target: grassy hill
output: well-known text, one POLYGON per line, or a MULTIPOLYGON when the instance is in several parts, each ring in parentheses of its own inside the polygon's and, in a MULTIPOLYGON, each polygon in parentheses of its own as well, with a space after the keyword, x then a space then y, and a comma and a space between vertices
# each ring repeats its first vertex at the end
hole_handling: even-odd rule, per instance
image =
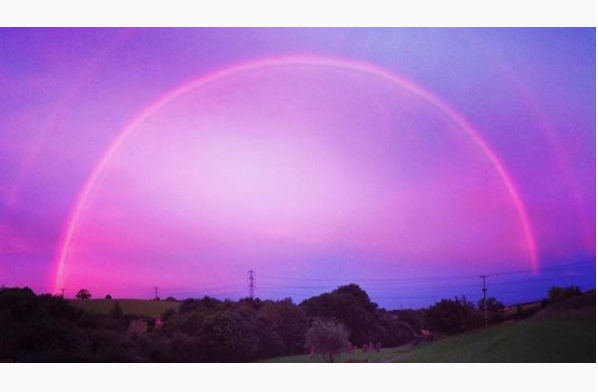
MULTIPOLYGON (((415 346, 408 345, 396 348, 385 349, 378 353, 372 352, 368 353, 344 354, 336 360, 340 362, 369 360, 368 362, 533 362, 541 363, 548 362, 596 362, 596 320, 535 319, 516 323, 499 325, 490 328, 415 346)), ((321 356, 301 355, 275 358, 265 362, 325 362, 321 356)))
POLYGON ((158 317, 164 312, 169 309, 176 309, 180 306, 180 302, 170 301, 159 301, 135 299, 120 299, 116 300, 98 299, 92 299, 88 300, 69 300, 70 304, 78 308, 88 311, 101 314, 108 314, 117 300, 124 314, 158 317))
POLYGON ((596 320, 534 319, 512 324, 499 325, 487 329, 450 338, 416 347, 408 353, 396 359, 396 362, 549 362, 596 362, 596 320))

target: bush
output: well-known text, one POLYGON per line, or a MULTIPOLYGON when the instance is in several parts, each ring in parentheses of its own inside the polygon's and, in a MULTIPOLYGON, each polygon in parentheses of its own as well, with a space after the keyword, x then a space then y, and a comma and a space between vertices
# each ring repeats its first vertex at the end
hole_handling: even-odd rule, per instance
POLYGON ((148 331, 148 324, 145 320, 139 319, 131 321, 127 330, 127 335, 131 337, 136 337, 140 336, 144 334, 148 331))

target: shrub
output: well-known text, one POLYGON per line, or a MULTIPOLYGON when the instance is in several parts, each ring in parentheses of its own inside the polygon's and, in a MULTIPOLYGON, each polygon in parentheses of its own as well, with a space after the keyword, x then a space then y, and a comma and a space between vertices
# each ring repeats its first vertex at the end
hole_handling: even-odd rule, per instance
POLYGON ((135 320, 131 321, 127 330, 127 336, 139 336, 147 332, 148 330, 148 325, 146 321, 141 319, 137 319, 139 320, 135 320))

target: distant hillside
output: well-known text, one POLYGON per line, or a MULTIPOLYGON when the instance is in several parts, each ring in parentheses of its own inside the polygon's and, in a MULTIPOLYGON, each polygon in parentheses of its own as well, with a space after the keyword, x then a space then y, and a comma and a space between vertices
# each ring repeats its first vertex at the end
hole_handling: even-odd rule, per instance
POLYGON ((70 304, 78 308, 88 311, 100 314, 108 314, 114 306, 115 302, 118 302, 124 314, 129 315, 133 315, 159 317, 162 314, 169 309, 178 309, 180 302, 170 301, 140 300, 142 299, 120 299, 116 300, 104 299, 91 299, 87 300, 69 300, 70 304))
POLYGON ((547 307, 536 314, 535 318, 548 318, 571 319, 596 319, 596 291, 592 290, 583 294, 548 305, 547 307))

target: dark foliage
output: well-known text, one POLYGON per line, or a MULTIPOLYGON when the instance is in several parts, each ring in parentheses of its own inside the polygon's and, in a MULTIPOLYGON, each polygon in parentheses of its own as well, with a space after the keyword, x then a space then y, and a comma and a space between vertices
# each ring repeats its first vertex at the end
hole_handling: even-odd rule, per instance
POLYGON ((109 315, 112 318, 117 320, 121 320, 124 316, 123 312, 118 301, 115 301, 112 309, 110 310, 109 315))
POLYGON ((329 362, 334 362, 334 357, 346 350, 349 345, 348 332, 344 325, 334 322, 319 320, 315 320, 312 325, 308 330, 306 334, 306 345, 315 353, 320 354, 328 358, 329 362))
POLYGON ((304 311, 293 303, 289 298, 281 301, 266 301, 260 311, 260 313, 271 318, 275 322, 284 346, 284 354, 295 354, 303 352, 305 344, 305 333, 308 327, 308 319, 304 311))
MULTIPOLYGON (((331 343, 325 351, 330 359, 342 345, 392 347, 421 339, 421 330, 425 328, 437 333, 455 334, 480 325, 480 313, 472 303, 463 298, 443 300, 426 310, 407 310, 389 311, 379 308, 359 286, 351 284, 309 299, 298 305, 287 299, 276 301, 247 298, 234 302, 229 300, 223 301, 209 297, 182 300, 179 308, 166 311, 159 319, 124 314, 118 301, 113 301, 113 308, 106 315, 86 312, 72 306, 64 298, 48 295, 36 295, 29 289, 0 289, 0 361, 40 362, 241 362, 278 356, 306 353, 308 345, 321 351, 327 340, 331 343)), ((488 299, 489 312, 498 312, 503 306, 496 299, 488 299)))
POLYGON ((427 328, 432 331, 444 334, 455 334, 463 332, 467 330, 475 328, 481 325, 481 315, 472 302, 463 297, 452 300, 448 299, 444 299, 427 309, 425 313, 425 324, 427 328))
POLYGON ((349 331, 349 338, 352 344, 360 346, 365 343, 376 340, 375 326, 376 322, 376 313, 377 305, 370 300, 367 294, 358 286, 353 284, 346 286, 342 286, 330 293, 326 293, 309 299, 301 303, 301 306, 309 316, 311 318, 330 319, 341 323, 346 326, 349 331))
POLYGON ((285 351, 284 341, 283 340, 277 324, 272 318, 265 314, 261 314, 256 318, 255 327, 255 332, 258 339, 258 347, 257 358, 269 358, 283 355, 285 351))
POLYGON ((424 310, 404 309, 406 310, 397 310, 389 312, 398 321, 408 324, 413 330, 418 332, 424 328, 424 310))
MULTIPOLYGON (((505 308, 504 304, 493 297, 488 297, 485 304, 486 310, 488 314, 488 325, 501 323, 504 319, 504 312, 505 308)), ((483 315, 484 307, 484 300, 482 299, 478 301, 478 309, 483 315)))
POLYGON ((91 299, 92 296, 88 289, 82 289, 77 292, 76 297, 77 299, 84 300, 91 299))
POLYGON ((259 341, 253 329, 252 320, 247 315, 237 311, 228 310, 221 311, 207 317, 202 324, 199 334, 199 341, 206 360, 212 362, 233 362, 246 361, 254 359, 258 352, 258 347, 259 341))
POLYGON ((581 289, 577 286, 560 287, 556 286, 552 286, 548 293, 548 298, 551 303, 559 302, 572 297, 581 295, 582 293, 581 289))
POLYGON ((373 342, 381 342, 383 346, 396 346, 407 342, 414 338, 419 332, 419 325, 410 324, 413 320, 402 320, 395 314, 378 308, 377 304, 371 301, 366 292, 357 285, 351 284, 345 286, 341 286, 332 292, 313 297, 304 301, 300 305, 311 319, 323 319, 332 320, 343 324, 349 332, 349 339, 351 344, 359 346, 373 342))
POLYGON ((72 307, 63 298, 49 295, 35 295, 29 288, 23 289, 4 289, 0 291, 0 361, 9 360, 23 362, 130 362, 143 360, 135 346, 122 332, 122 324, 128 322, 124 318, 120 324, 106 316, 100 317, 72 307), (103 324, 102 319, 109 321, 103 324))

